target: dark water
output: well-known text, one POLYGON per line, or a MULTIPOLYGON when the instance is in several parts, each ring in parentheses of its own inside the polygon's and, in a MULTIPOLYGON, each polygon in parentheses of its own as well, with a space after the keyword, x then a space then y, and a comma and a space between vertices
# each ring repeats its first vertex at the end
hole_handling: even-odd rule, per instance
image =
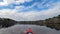
POLYGON ((60 31, 54 30, 56 29, 51 29, 47 27, 43 26, 31 25, 15 25, 13 26, 8 28, 4 28, 0 29, 0 34, 25 34, 26 29, 31 28, 33 30, 34 34, 60 34, 60 31))

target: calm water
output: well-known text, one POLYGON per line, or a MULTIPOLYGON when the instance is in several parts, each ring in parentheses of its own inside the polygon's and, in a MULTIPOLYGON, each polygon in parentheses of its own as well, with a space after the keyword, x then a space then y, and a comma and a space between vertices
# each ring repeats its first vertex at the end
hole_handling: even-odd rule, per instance
POLYGON ((54 30, 56 29, 51 29, 47 27, 43 26, 31 25, 15 25, 13 26, 8 28, 4 28, 0 29, 0 34, 25 34, 23 33, 27 30, 25 29, 31 28, 33 30, 34 34, 60 34, 60 31, 54 30))

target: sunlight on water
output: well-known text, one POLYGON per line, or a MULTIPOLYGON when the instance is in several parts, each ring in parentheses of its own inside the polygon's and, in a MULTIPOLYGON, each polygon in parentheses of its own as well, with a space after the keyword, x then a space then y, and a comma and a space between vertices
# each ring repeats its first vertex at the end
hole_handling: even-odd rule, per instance
POLYGON ((25 34, 25 31, 29 28, 31 28, 33 30, 34 34, 60 34, 60 31, 54 30, 56 29, 51 29, 47 27, 43 26, 31 25, 15 25, 13 26, 8 28, 4 28, 0 29, 0 34, 25 34))

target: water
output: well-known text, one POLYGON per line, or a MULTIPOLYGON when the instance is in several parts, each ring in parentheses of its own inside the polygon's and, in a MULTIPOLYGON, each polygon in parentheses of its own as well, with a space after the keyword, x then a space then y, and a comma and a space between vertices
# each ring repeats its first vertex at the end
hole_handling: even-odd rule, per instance
POLYGON ((4 28, 0 29, 0 34, 25 34, 25 31, 29 28, 31 28, 33 30, 34 34, 60 34, 60 31, 54 30, 56 29, 51 29, 47 27, 43 26, 31 25, 15 25, 13 26, 8 28, 4 28))

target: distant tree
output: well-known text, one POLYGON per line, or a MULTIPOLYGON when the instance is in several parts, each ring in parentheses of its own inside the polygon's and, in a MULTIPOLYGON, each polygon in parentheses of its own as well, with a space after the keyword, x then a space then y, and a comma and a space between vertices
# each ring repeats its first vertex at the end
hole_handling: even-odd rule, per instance
POLYGON ((1 18, 0 21, 0 27, 2 24, 2 27, 9 27, 17 23, 15 22, 17 21, 15 21, 11 19, 5 18, 1 18))
POLYGON ((59 16, 56 18, 60 18, 60 14, 59 16))

